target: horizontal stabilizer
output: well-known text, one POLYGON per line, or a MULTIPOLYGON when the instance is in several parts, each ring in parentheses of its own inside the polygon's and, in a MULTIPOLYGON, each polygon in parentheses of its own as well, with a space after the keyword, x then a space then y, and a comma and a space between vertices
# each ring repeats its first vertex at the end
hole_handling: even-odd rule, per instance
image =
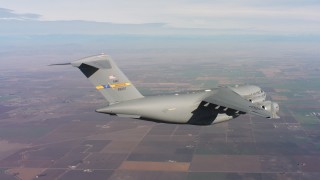
POLYGON ((71 63, 60 63, 56 64, 51 64, 47 66, 51 66, 64 65, 71 65, 71 63))

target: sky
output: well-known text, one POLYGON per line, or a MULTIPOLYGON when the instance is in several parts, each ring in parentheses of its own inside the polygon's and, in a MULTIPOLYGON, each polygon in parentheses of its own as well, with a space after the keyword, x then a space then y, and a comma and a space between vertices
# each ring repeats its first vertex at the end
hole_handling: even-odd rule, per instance
POLYGON ((5 21, 15 20, 52 21, 65 21, 78 20, 111 23, 116 24, 136 25, 152 23, 157 24, 162 24, 163 28, 196 30, 199 29, 218 33, 225 32, 230 32, 258 34, 307 35, 318 35, 320 32, 320 0, 212 0, 163 0, 159 1, 145 0, 92 0, 90 1, 80 0, 9 0, 11 1, 0 0, 0 20, 5 21))

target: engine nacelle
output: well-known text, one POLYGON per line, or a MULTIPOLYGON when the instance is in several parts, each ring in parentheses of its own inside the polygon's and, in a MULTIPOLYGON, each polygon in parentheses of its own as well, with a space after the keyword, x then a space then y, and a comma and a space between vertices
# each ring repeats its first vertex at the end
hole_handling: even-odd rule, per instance
POLYGON ((262 106, 260 107, 266 110, 271 112, 272 106, 272 102, 270 101, 265 101, 257 104, 260 106, 262 106))
POLYGON ((279 111, 279 106, 277 103, 270 101, 266 101, 266 94, 265 92, 261 90, 261 88, 257 86, 247 85, 242 85, 244 86, 240 86, 230 87, 233 91, 241 96, 245 99, 253 103, 254 104, 259 106, 267 111, 271 112, 272 113, 272 117, 270 118, 279 118, 276 113, 279 111))
POLYGON ((254 93, 248 97, 247 97, 250 102, 255 103, 261 103, 265 101, 266 97, 266 96, 265 92, 261 91, 254 93))
POLYGON ((256 104, 262 106, 260 107, 272 113, 274 117, 272 118, 276 118, 279 117, 275 114, 279 111, 279 107, 278 103, 269 101, 265 101, 261 103, 258 103, 256 104))
POLYGON ((250 98, 249 101, 253 103, 260 103, 264 101, 265 101, 266 97, 264 96, 260 96, 258 97, 250 98))

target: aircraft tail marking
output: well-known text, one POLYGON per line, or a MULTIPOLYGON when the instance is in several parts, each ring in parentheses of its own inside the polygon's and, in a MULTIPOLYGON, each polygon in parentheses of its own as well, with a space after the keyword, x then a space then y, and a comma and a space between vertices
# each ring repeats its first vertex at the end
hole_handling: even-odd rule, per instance
POLYGON ((140 93, 123 73, 109 56, 105 55, 99 55, 95 56, 87 57, 70 63, 75 67, 78 67, 80 70, 89 80, 101 93, 111 105, 118 102, 125 101, 133 99, 141 98, 143 97, 140 93))
POLYGON ((109 88, 115 88, 126 87, 131 85, 131 83, 127 82, 123 83, 119 83, 113 84, 102 85, 96 86, 96 88, 97 90, 109 88))

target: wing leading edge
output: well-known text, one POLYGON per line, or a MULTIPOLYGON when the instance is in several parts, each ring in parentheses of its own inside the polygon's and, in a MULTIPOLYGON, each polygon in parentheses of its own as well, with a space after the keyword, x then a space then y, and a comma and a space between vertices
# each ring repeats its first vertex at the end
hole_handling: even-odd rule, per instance
POLYGON ((273 117, 272 113, 264 109, 259 106, 252 103, 245 99, 244 98, 227 87, 223 87, 216 90, 218 91, 213 91, 213 93, 205 98, 203 101, 205 101, 209 103, 224 107, 251 114, 267 118, 269 118, 273 117))

